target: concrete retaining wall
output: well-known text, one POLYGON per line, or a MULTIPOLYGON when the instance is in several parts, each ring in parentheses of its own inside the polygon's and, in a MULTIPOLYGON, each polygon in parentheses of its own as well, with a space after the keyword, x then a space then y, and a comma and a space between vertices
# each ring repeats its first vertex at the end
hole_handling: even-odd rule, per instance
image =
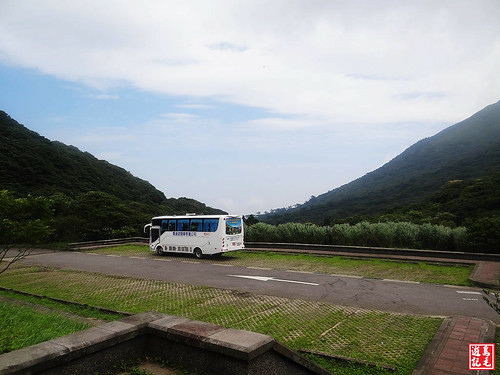
POLYGON ((275 341, 272 337, 252 332, 232 329, 159 313, 149 312, 132 316, 12 352, 0 355, 0 374, 86 374, 105 373, 123 360, 138 359, 146 356, 164 359, 192 371, 196 370, 219 375, 260 374, 288 374, 292 375, 313 374, 329 375, 329 372, 302 357, 297 353, 275 341))

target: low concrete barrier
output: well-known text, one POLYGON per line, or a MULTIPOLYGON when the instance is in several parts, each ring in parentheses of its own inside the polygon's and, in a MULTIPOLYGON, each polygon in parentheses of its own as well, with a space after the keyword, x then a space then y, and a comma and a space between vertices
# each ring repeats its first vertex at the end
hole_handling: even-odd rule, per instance
POLYGON ((253 332, 232 329, 179 317, 152 312, 147 312, 102 325, 5 354, 0 355, 0 374, 40 374, 44 375, 67 374, 85 374, 106 373, 123 360, 138 359, 147 357, 163 359, 191 371, 200 371, 222 375, 231 375, 288 374, 292 375, 313 374, 327 375, 329 372, 309 361, 290 349, 279 343, 269 336, 253 332))

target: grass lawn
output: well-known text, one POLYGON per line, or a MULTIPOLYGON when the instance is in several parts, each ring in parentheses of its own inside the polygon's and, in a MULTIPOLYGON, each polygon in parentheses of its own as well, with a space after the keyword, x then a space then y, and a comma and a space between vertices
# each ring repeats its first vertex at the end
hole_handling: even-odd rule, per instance
MULTIPOLYGON (((209 258, 196 261, 244 266, 263 267, 289 270, 368 277, 420 282, 467 286, 473 285, 468 279, 474 266, 461 264, 431 264, 423 262, 407 262, 376 259, 356 259, 339 256, 322 256, 303 254, 288 254, 259 251, 239 251, 224 254, 221 258, 209 258)), ((88 252, 112 255, 144 257, 159 257, 154 253, 149 251, 148 246, 136 245, 122 245, 124 246, 109 247, 89 250, 88 252)), ((170 257, 195 259, 185 255, 174 254, 170 257)))
POLYGON ((91 327, 91 324, 76 321, 61 315, 55 312, 49 313, 44 313, 32 307, 15 305, 0 300, 0 354, 18 349, 72 333, 78 331, 91 327))
POLYGON ((80 304, 59 302, 55 300, 38 296, 19 293, 7 290, 0 290, 0 297, 4 297, 19 301, 26 302, 33 305, 42 306, 54 310, 77 315, 81 317, 107 322, 116 320, 125 317, 126 315, 118 313, 108 312, 100 310, 91 306, 87 306, 80 304))
MULTIPOLYGON (((393 366, 397 368, 396 374, 410 374, 440 325, 443 319, 403 314, 399 314, 314 302, 212 288, 93 273, 17 264, 0 276, 0 286, 45 296, 73 301, 78 303, 135 313, 151 310, 217 324, 222 326, 258 332, 272 336, 293 349, 305 349, 393 366)), ((330 361, 314 358, 319 363, 340 374, 388 374, 388 370, 336 361, 330 361)), ((27 324, 31 325, 30 319, 26 319, 27 324)), ((15 312, 5 312, 10 315, 15 312)))

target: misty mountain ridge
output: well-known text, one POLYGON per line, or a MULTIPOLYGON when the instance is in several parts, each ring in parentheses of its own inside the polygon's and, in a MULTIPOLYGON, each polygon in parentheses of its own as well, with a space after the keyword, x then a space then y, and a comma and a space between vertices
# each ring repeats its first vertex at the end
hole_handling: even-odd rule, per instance
POLYGON ((433 136, 421 140, 381 167, 347 184, 323 194, 291 209, 279 209, 260 218, 264 221, 274 223, 282 223, 291 221, 320 223, 355 215, 380 214, 396 207, 406 206, 418 202, 439 190, 448 181, 475 178, 492 175, 500 171, 500 101, 486 107, 467 119, 445 129, 433 136))

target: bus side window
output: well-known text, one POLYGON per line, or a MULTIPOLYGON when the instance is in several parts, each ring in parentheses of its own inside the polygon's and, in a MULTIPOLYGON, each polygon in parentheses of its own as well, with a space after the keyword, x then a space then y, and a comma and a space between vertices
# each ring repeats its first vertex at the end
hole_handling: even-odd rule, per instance
POLYGON ((191 219, 190 222, 190 231, 202 231, 202 219, 191 219))
POLYGON ((203 231, 206 232, 213 232, 217 231, 219 219, 204 219, 203 222, 203 231))
POLYGON ((161 233, 162 233, 168 230, 167 227, 167 220, 162 220, 161 227, 161 233))
POLYGON ((172 232, 176 230, 176 226, 177 220, 175 219, 170 219, 168 222, 168 231, 172 231, 172 232))
POLYGON ((189 219, 178 219, 177 222, 177 231, 189 231, 189 219))

